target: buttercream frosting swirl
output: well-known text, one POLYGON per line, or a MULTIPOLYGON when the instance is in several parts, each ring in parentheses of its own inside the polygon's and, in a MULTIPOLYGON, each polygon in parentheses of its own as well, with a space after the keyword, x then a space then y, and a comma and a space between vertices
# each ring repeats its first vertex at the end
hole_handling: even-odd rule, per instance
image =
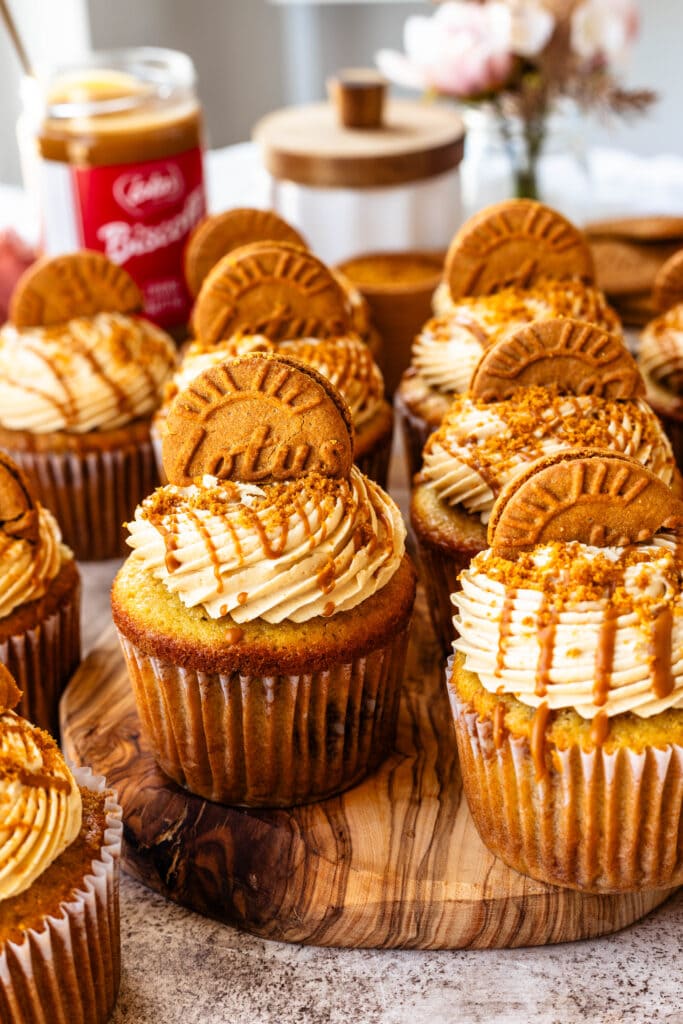
POLYGON ((478 554, 460 577, 462 590, 451 596, 457 611, 454 622, 459 635, 453 646, 464 654, 466 668, 478 674, 483 686, 491 693, 512 695, 534 709, 545 703, 551 710, 572 709, 585 719, 631 712, 645 719, 669 708, 683 707, 683 596, 681 592, 683 547, 679 536, 663 532, 651 540, 621 548, 597 548, 576 542, 543 544, 511 561, 495 555, 491 548, 478 554))
POLYGON ((639 399, 618 401, 589 395, 577 397, 560 395, 556 388, 535 387, 526 389, 506 401, 489 403, 464 395, 456 396, 439 429, 431 435, 424 449, 422 477, 448 505, 462 504, 467 511, 479 515, 483 523, 488 522, 494 502, 503 487, 526 465, 538 458, 578 447, 592 447, 621 452, 635 458, 670 486, 675 464, 671 447, 658 419, 647 404, 639 399))
POLYGON ((441 314, 428 321, 413 344, 412 364, 426 384, 437 391, 450 394, 464 392, 469 386, 473 372, 485 348, 495 341, 534 321, 540 321, 563 316, 584 320, 613 333, 622 334, 618 318, 599 291, 576 281, 546 281, 529 290, 508 288, 492 295, 463 298, 454 303, 449 294, 447 303, 441 290, 436 304, 441 314))
POLYGON ((405 529, 399 510, 385 492, 353 467, 349 479, 329 479, 313 473, 294 480, 258 486, 242 483, 220 482, 207 476, 201 484, 182 489, 170 485, 159 489, 136 510, 135 519, 128 525, 133 556, 188 608, 201 605, 212 618, 231 617, 237 624, 260 618, 270 623, 299 622, 351 609, 373 595, 391 579, 404 555, 405 529))
POLYGON ((309 338, 285 340, 276 343, 260 335, 243 335, 231 338, 217 345, 210 345, 195 339, 188 347, 167 391, 165 404, 180 391, 185 390, 200 373, 231 358, 254 352, 271 352, 295 358, 317 370, 339 390, 348 405, 355 426, 360 427, 374 417, 383 402, 384 386, 382 374, 366 344, 359 337, 352 335, 326 339, 309 338))
POLYGON ((51 580, 58 575, 64 556, 69 552, 61 543, 60 529, 53 515, 45 508, 37 504, 38 518, 38 539, 36 544, 21 538, 15 538, 0 530, 0 619, 9 615, 18 607, 44 596, 51 580))
POLYGON ((0 424, 7 429, 22 430, 37 434, 58 431, 73 433, 114 429, 151 413, 159 404, 164 383, 176 363, 175 347, 171 338, 149 321, 116 313, 100 313, 93 317, 72 319, 64 325, 18 329, 7 323, 0 332, 0 424))
POLYGON ((683 400, 683 305, 678 305, 669 310, 646 326, 641 337, 638 356, 638 362, 646 384, 648 395, 657 405, 668 407, 678 406, 683 400))
POLYGON ((81 829, 82 805, 80 792, 55 742, 47 734, 9 710, 0 713, 0 803, 2 807, 0 818, 0 900, 8 899, 28 889, 33 883, 74 840, 81 829))

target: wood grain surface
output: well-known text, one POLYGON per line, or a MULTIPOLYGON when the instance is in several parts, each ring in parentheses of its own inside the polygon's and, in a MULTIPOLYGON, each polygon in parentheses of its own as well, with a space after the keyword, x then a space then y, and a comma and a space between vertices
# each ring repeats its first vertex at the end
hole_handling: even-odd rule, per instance
POLYGON ((519 875, 491 855, 478 837, 463 797, 441 661, 421 594, 409 653, 395 753, 375 775, 347 793, 324 802, 290 810, 251 811, 218 805, 190 795, 162 775, 145 743, 113 626, 106 630, 70 684, 62 702, 62 735, 66 753, 76 762, 90 764, 116 787, 125 812, 125 870, 153 889, 186 906, 267 938, 322 945, 355 947, 452 948, 511 947, 569 941, 607 934, 634 922, 666 899, 667 891, 621 896, 588 896, 546 885, 519 875))

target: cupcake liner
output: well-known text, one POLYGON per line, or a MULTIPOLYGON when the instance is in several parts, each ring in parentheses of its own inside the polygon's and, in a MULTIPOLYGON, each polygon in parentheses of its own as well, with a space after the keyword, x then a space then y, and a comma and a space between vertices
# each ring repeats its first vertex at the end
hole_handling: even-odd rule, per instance
POLYGON ((456 634, 453 622, 454 610, 450 596, 461 588, 458 579, 460 572, 467 568, 475 554, 473 550, 454 552, 431 546, 415 532, 421 580, 427 595, 427 603, 434 630, 444 652, 450 655, 456 634))
POLYGON ((332 663, 327 670, 295 675, 246 676, 238 673, 210 674, 183 668, 145 653, 119 633, 143 729, 158 763, 167 775, 197 795, 223 803, 251 806, 286 806, 322 799, 352 786, 381 763, 393 748, 408 628, 403 629, 385 645, 351 661, 332 663))
MULTIPOLYGON (((20 1024, 46 1024, 50 1022, 89 1024, 102 1024, 112 1012, 117 996, 120 978, 119 889, 119 865, 123 830, 120 805, 109 795, 105 803, 106 827, 102 849, 72 901, 62 903, 60 916, 47 916, 40 930, 28 928, 21 942, 6 942, 0 950, 0 1020, 20 1024)), ((88 770, 75 768, 73 773, 78 785, 100 792, 105 788, 105 781, 88 770)))
POLYGON ((165 485, 169 482, 163 466, 162 453, 162 440, 160 431, 155 421, 153 421, 151 427, 151 441, 159 483, 165 485))
POLYGON ((683 797, 683 746, 669 745, 663 749, 649 747, 639 753, 623 747, 609 754, 600 746, 587 753, 575 745, 563 751, 548 742, 551 765, 547 775, 538 779, 527 739, 505 733, 496 747, 491 720, 480 718, 474 708, 462 702, 450 682, 450 664, 447 676, 465 792, 473 818, 484 843, 511 868, 539 880, 592 893, 620 893, 673 887, 683 883, 683 844, 681 840, 683 797))
POLYGON ((81 588, 79 579, 73 590, 53 613, 31 628, 0 641, 0 663, 8 668, 22 691, 22 699, 16 710, 18 714, 51 733, 54 737, 59 737, 59 700, 68 682, 81 660, 80 605, 81 588))
POLYGON ((158 479, 151 441, 147 439, 107 451, 96 449, 81 452, 33 451, 7 450, 11 457, 29 477, 35 497, 54 513, 60 526, 64 541, 81 561, 101 560, 121 556, 127 552, 123 523, 132 517, 137 504, 157 487, 158 479))

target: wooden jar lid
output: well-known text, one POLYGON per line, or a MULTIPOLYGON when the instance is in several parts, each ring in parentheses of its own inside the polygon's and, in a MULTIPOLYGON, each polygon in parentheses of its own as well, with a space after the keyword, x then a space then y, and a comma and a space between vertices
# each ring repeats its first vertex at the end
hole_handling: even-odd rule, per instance
POLYGON ((368 80, 366 97, 356 70, 346 80, 343 72, 328 84, 335 103, 319 103, 282 109, 265 116, 255 126, 252 137, 260 145, 266 169, 276 178, 319 187, 363 188, 404 184, 443 173, 457 166, 463 158, 464 126, 460 117, 449 107, 443 104, 392 99, 384 103, 380 125, 370 126, 363 116, 372 104, 371 93, 377 93, 376 77, 368 80), (357 112, 356 127, 346 127, 342 121, 354 116, 354 107, 357 112))

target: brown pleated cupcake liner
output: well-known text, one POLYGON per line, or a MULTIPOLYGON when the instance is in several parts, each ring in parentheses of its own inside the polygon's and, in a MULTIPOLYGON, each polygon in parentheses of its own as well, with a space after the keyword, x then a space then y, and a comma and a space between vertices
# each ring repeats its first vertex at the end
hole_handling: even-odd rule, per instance
POLYGON ((160 430, 154 419, 151 426, 151 440, 153 451, 159 482, 162 486, 168 484, 168 481, 163 464, 162 455, 162 440, 160 430))
POLYGON ((548 743, 552 767, 539 780, 526 738, 504 734, 496 746, 490 719, 480 719, 475 709, 461 701, 452 685, 450 667, 447 675, 466 799, 483 842, 511 868, 541 881, 592 893, 621 893, 673 887, 683 884, 683 747, 672 744, 663 749, 650 747, 639 753, 623 747, 610 754, 600 747, 586 753, 578 745, 562 750, 548 743))
POLYGON ((53 614, 32 628, 11 636, 0 642, 0 662, 10 670, 22 692, 22 698, 16 712, 47 731, 55 737, 59 737, 59 700, 66 686, 81 661, 80 605, 80 580, 53 614))
POLYGON ((407 637, 407 627, 382 647, 351 661, 331 664, 327 670, 295 675, 250 676, 238 674, 209 674, 187 669, 148 655, 119 633, 143 729, 159 766, 171 778, 195 794, 222 803, 249 806, 287 806, 319 800, 349 788, 380 765, 393 748, 407 637))
POLYGON ((467 568, 475 554, 471 551, 454 553, 434 547, 415 534, 420 577, 426 592, 430 617, 437 637, 444 652, 449 656, 452 652, 452 644, 457 635, 453 623, 454 610, 450 595, 460 589, 458 578, 460 572, 467 568))
POLYGON ((81 561, 102 560, 121 556, 127 553, 123 523, 133 517, 136 506, 159 485, 151 439, 108 451, 95 449, 81 453, 7 450, 9 454, 29 478, 35 497, 54 513, 60 526, 64 541, 81 561))
POLYGON ((410 480, 419 472, 422 466, 422 453, 428 438, 435 428, 424 419, 416 415, 410 410, 398 391, 394 394, 394 407, 400 426, 404 442, 404 450, 408 475, 410 480))
MULTIPOLYGON (((118 992, 120 976, 119 869, 123 830, 120 807, 111 795, 105 801, 106 827, 103 847, 72 901, 62 903, 60 916, 47 916, 40 930, 28 929, 20 943, 6 942, 0 949, 0 1020, 18 1024, 44 1024, 48 1021, 73 1022, 80 1024, 103 1024, 112 1013, 118 992)), ((73 773, 78 785, 100 792, 105 788, 104 780, 87 769, 74 769, 73 773)))

